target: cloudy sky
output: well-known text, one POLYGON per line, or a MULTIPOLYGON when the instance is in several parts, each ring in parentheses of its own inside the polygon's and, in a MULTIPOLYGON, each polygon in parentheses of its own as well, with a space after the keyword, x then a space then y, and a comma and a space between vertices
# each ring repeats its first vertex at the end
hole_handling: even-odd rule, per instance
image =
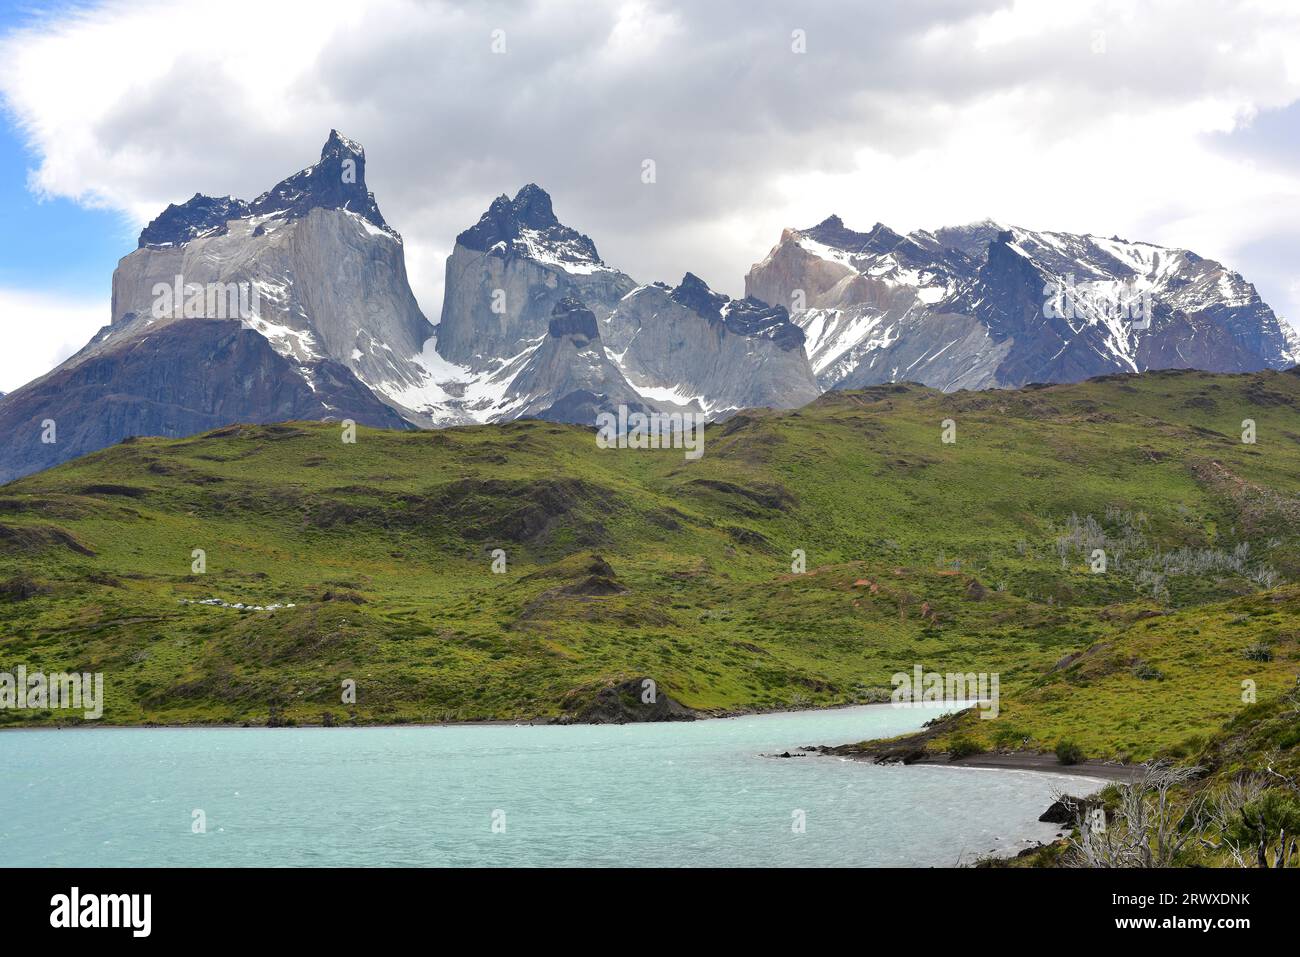
POLYGON ((593 237, 604 259, 642 281, 677 280, 689 269, 722 291, 739 295, 747 267, 767 253, 785 226, 809 226, 835 211, 856 229, 882 221, 901 231, 991 218, 1021 226, 1121 236, 1188 248, 1240 270, 1281 315, 1300 320, 1300 5, 1291 0, 1148 2, 965 0, 836 2, 543 0, 532 2, 134 0, 0 7, 0 202, 0 314, 11 336, 0 356, 0 392, 42 373, 108 322, 111 272, 149 218, 195 192, 251 198, 315 159, 331 126, 365 144, 368 181, 387 220, 405 236, 411 282, 426 314, 437 321, 445 260, 456 233, 473 223, 494 196, 536 181, 550 192, 560 218, 593 237), (656 161, 657 182, 641 182, 645 159, 656 161))

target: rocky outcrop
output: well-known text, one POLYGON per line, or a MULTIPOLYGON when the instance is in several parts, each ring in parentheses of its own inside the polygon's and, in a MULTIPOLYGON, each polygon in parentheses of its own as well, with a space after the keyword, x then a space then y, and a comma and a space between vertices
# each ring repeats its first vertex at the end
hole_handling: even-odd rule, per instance
POLYGON ((547 332, 541 344, 531 351, 519 372, 512 380, 506 394, 512 417, 533 417, 595 426, 599 412, 616 411, 621 404, 630 411, 652 412, 658 405, 646 402, 628 383, 605 352, 595 314, 574 298, 565 298, 555 304, 548 322, 547 332))
POLYGON ((1050 823, 1072 827, 1078 825, 1083 818, 1095 808, 1104 806, 1098 798, 1063 796, 1059 798, 1037 819, 1041 822, 1050 823))
POLYGON ((171 204, 142 230, 137 248, 163 248, 182 245, 195 239, 226 234, 228 222, 249 216, 247 203, 233 197, 209 197, 197 192, 191 199, 181 204, 171 204))
POLYGON ((385 223, 365 182, 365 156, 360 146, 333 130, 318 161, 252 201, 200 196, 168 208, 142 231, 137 250, 122 259, 114 273, 110 322, 85 347, 53 371, 11 394, 0 407, 0 428, 17 438, 14 448, 0 463, 0 477, 13 478, 135 435, 180 436, 234 422, 349 418, 362 423, 402 429, 412 416, 395 396, 425 386, 428 376, 419 359, 432 329, 408 288, 401 237, 385 223), (57 422, 57 441, 41 443, 40 422, 57 422))
POLYGON ((383 219, 374 196, 365 186, 365 159, 363 147, 332 129, 318 162, 289 177, 251 202, 229 197, 210 197, 197 193, 183 204, 171 204, 141 232, 138 248, 163 248, 183 245, 194 240, 225 234, 231 221, 257 217, 274 216, 286 221, 302 218, 314 209, 336 209, 354 212, 376 227, 400 238, 383 219))
POLYGON ((171 207, 142 233, 139 250, 121 260, 113 278, 111 331, 83 351, 82 357, 180 318, 239 319, 266 338, 274 349, 299 364, 330 360, 347 367, 386 402, 403 412, 400 394, 423 385, 428 376, 418 359, 433 330, 410 291, 401 239, 385 222, 365 182, 365 156, 361 146, 332 130, 317 163, 291 176, 251 202, 196 197, 182 207, 171 207), (199 308, 192 310, 184 287, 167 296, 165 289, 176 286, 178 282, 206 293, 199 308), (214 220, 238 213, 216 227, 214 220))
POLYGON ((570 693, 562 703, 562 715, 553 722, 559 724, 621 724, 637 722, 689 721, 696 720, 697 713, 656 688, 651 678, 638 677, 594 687, 585 687, 570 693))
POLYGON ((667 411, 697 410, 716 418, 741 407, 802 405, 820 393, 803 350, 803 334, 784 310, 753 299, 737 300, 712 292, 701 279, 689 273, 676 288, 660 283, 641 285, 601 260, 592 239, 559 221, 546 191, 531 183, 513 197, 498 196, 476 225, 461 233, 448 261, 443 312, 436 339, 438 356, 462 370, 444 389, 468 398, 450 398, 428 411, 432 417, 458 415, 474 421, 497 421, 529 414, 591 424, 594 413, 618 404, 667 411), (556 334, 555 313, 560 304, 577 304, 594 317, 597 332, 578 339, 556 334))
POLYGON ((387 224, 380 212, 374 196, 367 188, 365 180, 365 153, 360 144, 342 135, 336 130, 331 130, 317 163, 287 178, 249 204, 249 213, 255 217, 272 216, 290 221, 302 218, 315 209, 331 209, 352 212, 400 241, 398 233, 387 224))
POLYGON ((425 373, 416 361, 432 331, 409 288, 401 242, 358 215, 344 210, 314 208, 299 217, 231 220, 221 234, 165 247, 144 246, 121 261, 113 277, 112 324, 109 334, 91 344, 87 355, 152 331, 179 318, 238 319, 266 338, 271 347, 298 364, 328 359, 346 366, 383 396, 422 381, 425 373), (174 292, 158 309, 159 289, 175 286, 178 275, 183 284, 220 292, 234 289, 246 309, 232 308, 232 297, 217 298, 212 309, 206 299, 196 317, 173 305, 178 299, 174 292))

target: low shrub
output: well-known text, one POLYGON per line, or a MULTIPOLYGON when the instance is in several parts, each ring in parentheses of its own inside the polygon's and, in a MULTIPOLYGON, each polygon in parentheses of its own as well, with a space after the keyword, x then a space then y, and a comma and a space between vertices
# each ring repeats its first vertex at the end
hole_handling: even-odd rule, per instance
POLYGON ((1064 765, 1074 765, 1080 763, 1085 759, 1081 748, 1072 741, 1062 740, 1056 745, 1055 752, 1059 762, 1064 765))

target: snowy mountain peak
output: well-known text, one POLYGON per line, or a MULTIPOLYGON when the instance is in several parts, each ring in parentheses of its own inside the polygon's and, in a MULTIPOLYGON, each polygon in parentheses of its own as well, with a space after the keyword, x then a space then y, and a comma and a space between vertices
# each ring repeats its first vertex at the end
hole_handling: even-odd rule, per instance
POLYGON ((1284 320, 1279 320, 1285 345, 1284 361, 1291 366, 1300 366, 1300 330, 1284 320))
POLYGON ((808 237, 823 244, 848 251, 855 251, 861 248, 868 239, 868 235, 847 228, 839 215, 832 214, 813 227, 796 231, 799 235, 808 237))
POLYGON ((505 193, 496 198, 474 226, 457 236, 457 244, 467 249, 500 257, 525 257, 546 265, 557 266, 570 272, 583 273, 607 269, 590 238, 560 222, 553 209, 551 198, 545 190, 531 183, 521 188, 512 200, 505 193))
POLYGON ((852 254, 884 253, 894 248, 903 240, 902 236, 882 223, 876 222, 871 230, 865 233, 846 228, 840 216, 833 214, 814 227, 797 231, 798 234, 820 244, 852 254))
POLYGON ((164 248, 183 245, 196 239, 226 235, 229 222, 256 217, 272 217, 287 221, 300 218, 316 208, 342 209, 356 214, 400 242, 400 236, 384 221, 373 195, 365 187, 365 152, 359 144, 331 129, 318 162, 285 179, 250 203, 233 197, 211 197, 198 193, 184 203, 170 205, 141 231, 137 248, 164 248))
POLYGON ((193 197, 181 204, 171 204, 142 230, 138 242, 138 248, 153 247, 157 248, 183 244, 196 238, 225 234, 229 220, 244 218, 248 215, 248 203, 232 197, 210 197, 196 192, 193 197))
POLYGON ((357 142, 345 136, 335 129, 331 129, 329 135, 321 153, 321 161, 323 162, 332 157, 339 157, 348 156, 364 158, 364 148, 357 142))
POLYGON ((528 183, 518 191, 511 206, 522 226, 535 229, 547 229, 561 224, 555 214, 550 195, 537 184, 528 183))
POLYGON ((735 299, 714 291, 695 274, 687 272, 678 286, 668 291, 668 298, 713 323, 721 324, 729 334, 770 339, 782 350, 801 348, 804 341, 804 332, 791 321, 787 310, 781 306, 774 306, 753 298, 735 299))
POLYGON ((901 236, 879 223, 866 234, 849 229, 834 215, 809 230, 784 230, 779 244, 746 275, 746 294, 772 302, 790 303, 807 337, 806 349, 822 387, 851 388, 908 378, 943 389, 1013 387, 1036 381, 1076 381, 1092 375, 1170 367, 1230 371, 1282 368, 1294 361, 1290 337, 1250 282, 1225 266, 1183 250, 1123 238, 1031 230, 987 220, 901 236))
POLYGON ((687 272, 678 286, 669 293, 673 300, 707 318, 721 318, 724 307, 729 300, 725 295, 715 292, 701 279, 691 272, 687 272))
POLYGON ((255 216, 272 215, 292 220, 305 215, 315 208, 342 209, 356 214, 396 238, 401 238, 384 220, 373 195, 365 186, 365 151, 359 144, 332 129, 322 149, 319 162, 287 178, 249 204, 249 212, 255 216))

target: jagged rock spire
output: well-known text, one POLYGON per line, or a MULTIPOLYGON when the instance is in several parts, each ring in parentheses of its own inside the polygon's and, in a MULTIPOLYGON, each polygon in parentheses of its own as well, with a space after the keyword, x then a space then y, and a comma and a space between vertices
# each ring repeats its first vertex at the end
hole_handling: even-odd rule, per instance
POLYGON ((361 145, 332 128, 316 163, 285 179, 250 203, 233 197, 214 198, 197 193, 183 204, 171 204, 141 232, 138 245, 154 247, 181 245, 192 240, 226 233, 230 221, 255 216, 281 214, 287 219, 300 218, 315 208, 344 209, 358 214, 374 225, 400 239, 397 233, 386 223, 365 183, 365 154, 361 145))

